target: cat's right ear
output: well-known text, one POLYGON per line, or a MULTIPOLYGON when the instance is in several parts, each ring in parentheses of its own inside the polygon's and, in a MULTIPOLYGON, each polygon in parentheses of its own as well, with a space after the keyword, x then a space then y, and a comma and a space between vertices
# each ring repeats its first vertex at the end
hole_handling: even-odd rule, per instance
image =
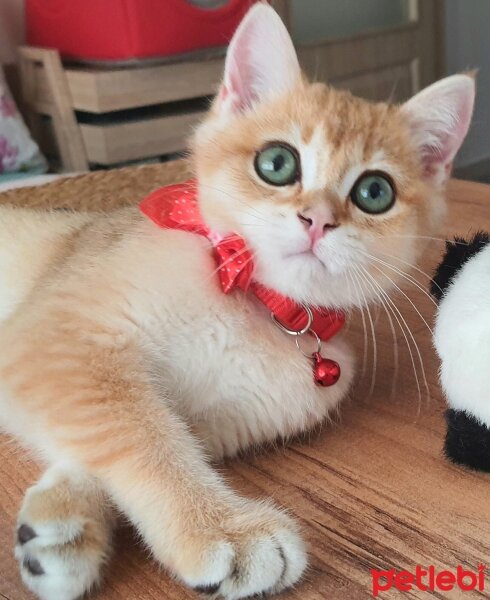
POLYGON ((420 92, 402 106, 402 111, 408 120, 412 135, 421 156, 424 173, 424 177, 438 184, 444 183, 449 177, 455 156, 462 144, 470 126, 475 100, 475 80, 474 75, 459 74, 448 77, 437 82, 420 92))
POLYGON ((292 89, 299 81, 301 74, 297 56, 290 35, 278 14, 267 3, 259 2, 252 7, 241 22, 229 46, 225 63, 225 70, 223 83, 217 99, 217 109, 222 114, 229 115, 245 111, 264 100, 292 89))

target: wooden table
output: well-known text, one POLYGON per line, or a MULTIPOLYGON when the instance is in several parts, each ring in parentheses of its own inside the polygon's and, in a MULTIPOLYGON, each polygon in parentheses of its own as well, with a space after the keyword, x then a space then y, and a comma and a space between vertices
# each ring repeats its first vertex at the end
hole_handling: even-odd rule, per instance
MULTIPOLYGON (((369 396, 371 359, 365 376, 359 378, 350 400, 345 403, 340 420, 307 440, 295 443, 288 448, 233 461, 222 469, 235 486, 250 496, 270 496, 290 510, 300 521, 310 548, 311 568, 299 588, 281 595, 282 600, 352 600, 372 598, 370 569, 414 569, 417 564, 453 569, 460 564, 475 570, 480 562, 490 566, 490 481, 487 475, 467 471, 447 463, 441 452, 445 428, 443 417, 444 405, 437 379, 437 362, 428 331, 409 303, 401 296, 396 301, 413 331, 423 355, 430 395, 419 400, 410 361, 403 338, 398 331, 399 377, 392 397, 394 344, 387 320, 381 312, 375 316, 378 359, 376 383, 373 393, 369 396)), ((116 555, 109 567, 106 583, 94 600, 183 600, 197 597, 171 580, 147 555, 128 527, 123 527, 116 541, 116 555)), ((21 451, 4 438, 0 443, 0 596, 9 600, 28 600, 32 596, 22 587, 12 554, 14 525, 20 500, 25 490, 35 479, 39 470, 21 451)), ((490 186, 454 181, 450 187, 450 216, 445 231, 448 237, 484 227, 490 228, 490 186)), ((460 591, 431 593, 415 590, 408 594, 391 590, 379 598, 445 598, 454 599, 482 597, 460 591)), ((404 288, 431 324, 434 306, 418 289, 404 288)), ((443 243, 434 239, 421 267, 430 274, 441 253, 443 243)), ((363 338, 360 320, 356 317, 348 333, 357 344, 362 357, 363 338)), ((489 570, 485 596, 490 595, 490 574, 489 570)), ((426 288, 428 282, 418 273, 422 287, 426 288)), ((372 342, 367 355, 372 358, 372 342)))

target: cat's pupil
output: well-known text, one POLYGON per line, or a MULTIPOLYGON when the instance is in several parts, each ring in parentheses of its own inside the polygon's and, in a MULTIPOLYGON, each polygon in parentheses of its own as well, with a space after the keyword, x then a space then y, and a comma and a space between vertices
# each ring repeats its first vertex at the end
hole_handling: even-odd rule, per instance
POLYGON ((377 182, 372 182, 369 188, 369 193, 372 199, 376 199, 381 195, 382 191, 381 185, 377 182))
POLYGON ((273 167, 275 172, 279 171, 284 167, 285 163, 285 158, 282 154, 278 154, 273 160, 273 167))

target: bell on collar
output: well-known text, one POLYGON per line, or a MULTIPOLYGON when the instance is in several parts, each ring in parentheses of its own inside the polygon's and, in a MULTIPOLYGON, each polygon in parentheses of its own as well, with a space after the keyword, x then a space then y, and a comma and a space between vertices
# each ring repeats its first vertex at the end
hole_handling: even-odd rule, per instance
POLYGON ((315 383, 326 388, 333 385, 340 379, 341 371, 339 364, 335 361, 327 358, 323 358, 319 352, 315 352, 312 357, 314 362, 313 370, 315 383))

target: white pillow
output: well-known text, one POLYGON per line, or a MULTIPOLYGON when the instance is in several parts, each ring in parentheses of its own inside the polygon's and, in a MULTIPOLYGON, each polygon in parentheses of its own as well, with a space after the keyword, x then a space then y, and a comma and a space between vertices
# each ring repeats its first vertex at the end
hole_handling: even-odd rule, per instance
POLYGON ((48 165, 38 146, 33 140, 17 108, 6 82, 2 69, 0 67, 0 180, 30 174, 46 173, 48 165))

